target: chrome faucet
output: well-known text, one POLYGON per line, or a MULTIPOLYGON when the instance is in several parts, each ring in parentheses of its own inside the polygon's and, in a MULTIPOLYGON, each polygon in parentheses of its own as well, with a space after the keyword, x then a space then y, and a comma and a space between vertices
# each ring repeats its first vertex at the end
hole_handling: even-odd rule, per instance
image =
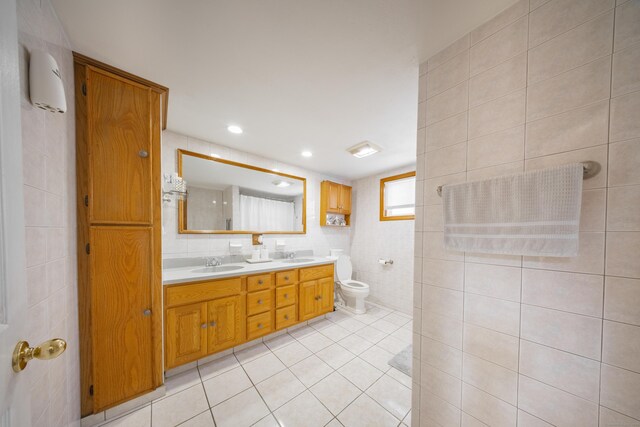
POLYGON ((205 267, 221 266, 222 262, 221 258, 217 257, 205 257, 205 267))

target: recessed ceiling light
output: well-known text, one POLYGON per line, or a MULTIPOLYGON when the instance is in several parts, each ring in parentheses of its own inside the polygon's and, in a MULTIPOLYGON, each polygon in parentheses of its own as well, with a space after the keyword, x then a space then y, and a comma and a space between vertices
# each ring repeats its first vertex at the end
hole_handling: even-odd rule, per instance
POLYGON ((227 128, 228 131, 235 134, 241 134, 243 133, 243 129, 240 127, 236 125, 229 125, 227 128))
POLYGON ((312 155, 313 155, 311 151, 305 150, 306 151, 302 151, 301 154, 304 157, 312 157, 312 155))
POLYGON ((210 156, 214 158, 220 158, 222 157, 218 154, 214 153, 210 153, 210 156))
POLYGON ((381 151, 380 147, 373 144, 368 141, 364 141, 364 142, 357 144, 354 146, 347 149, 347 151, 357 158, 361 158, 372 155, 381 151))
POLYGON ((276 180, 278 181, 273 181, 273 185, 283 188, 288 187, 292 184, 291 183, 283 180, 276 180))
POLYGON ((272 171, 273 172, 279 172, 281 171, 277 168, 273 168, 272 171))

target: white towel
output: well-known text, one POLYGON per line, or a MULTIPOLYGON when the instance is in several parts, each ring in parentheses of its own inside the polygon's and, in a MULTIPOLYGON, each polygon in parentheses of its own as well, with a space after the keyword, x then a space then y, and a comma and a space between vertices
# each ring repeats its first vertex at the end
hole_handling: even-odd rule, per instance
POLYGON ((510 176, 499 177, 487 180, 442 186, 444 217, 444 246, 450 250, 482 253, 569 257, 576 256, 578 252, 578 238, 583 176, 583 164, 576 163, 510 176))

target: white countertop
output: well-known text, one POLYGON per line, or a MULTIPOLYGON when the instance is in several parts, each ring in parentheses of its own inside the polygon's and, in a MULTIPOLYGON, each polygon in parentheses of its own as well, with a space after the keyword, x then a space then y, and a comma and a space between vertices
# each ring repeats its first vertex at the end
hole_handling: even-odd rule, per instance
POLYGON ((251 264, 246 262, 223 264, 223 266, 241 266, 241 268, 230 271, 198 273, 193 271, 204 268, 204 263, 200 266, 193 266, 165 269, 163 271, 163 285, 168 285, 188 282, 239 276, 256 274, 265 272, 294 269, 330 263, 335 263, 336 257, 323 257, 301 256, 300 259, 308 259, 311 261, 305 262, 301 262, 289 263, 282 259, 276 260, 269 262, 251 264))

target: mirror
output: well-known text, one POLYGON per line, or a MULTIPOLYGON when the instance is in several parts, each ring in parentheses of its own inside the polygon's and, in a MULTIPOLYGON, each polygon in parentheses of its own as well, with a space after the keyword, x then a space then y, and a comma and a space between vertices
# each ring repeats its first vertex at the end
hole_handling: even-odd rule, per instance
POLYGON ((179 201, 179 232, 186 234, 306 234, 306 179, 249 165, 207 156, 201 154, 178 149, 178 174, 186 181, 188 194, 186 200, 179 201))

